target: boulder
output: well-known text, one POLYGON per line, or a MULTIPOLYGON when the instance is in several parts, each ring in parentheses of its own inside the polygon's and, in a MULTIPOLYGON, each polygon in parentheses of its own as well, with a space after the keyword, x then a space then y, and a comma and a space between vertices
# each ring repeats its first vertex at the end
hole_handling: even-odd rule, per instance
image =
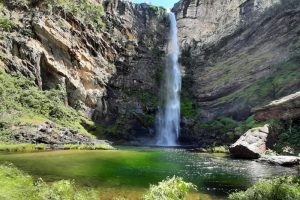
POLYGON ((238 139, 234 144, 229 147, 229 149, 231 156, 236 158, 253 159, 259 158, 261 154, 265 153, 266 149, 267 151, 266 144, 267 138, 269 131, 269 126, 267 123, 265 126, 261 127, 254 128, 249 130, 238 139))
POLYGON ((258 162, 265 162, 271 164, 277 165, 288 166, 299 165, 300 163, 300 157, 294 156, 269 156, 265 155, 258 159, 258 162))

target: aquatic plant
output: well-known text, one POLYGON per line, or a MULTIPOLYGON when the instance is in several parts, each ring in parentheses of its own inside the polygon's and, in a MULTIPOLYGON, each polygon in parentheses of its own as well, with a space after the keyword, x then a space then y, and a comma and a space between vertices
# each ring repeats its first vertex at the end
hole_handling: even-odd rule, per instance
POLYGON ((293 200, 300 199, 300 185, 299 178, 293 177, 279 177, 281 178, 276 178, 272 180, 262 180, 257 183, 253 186, 247 190, 243 192, 239 192, 231 194, 230 193, 229 199, 232 200, 293 200))
POLYGON ((146 200, 159 200, 157 199, 164 200, 182 200, 186 199, 187 194, 192 190, 197 190, 195 185, 191 183, 185 182, 182 178, 174 176, 174 177, 161 181, 158 185, 151 185, 149 191, 144 195, 143 199, 146 200))

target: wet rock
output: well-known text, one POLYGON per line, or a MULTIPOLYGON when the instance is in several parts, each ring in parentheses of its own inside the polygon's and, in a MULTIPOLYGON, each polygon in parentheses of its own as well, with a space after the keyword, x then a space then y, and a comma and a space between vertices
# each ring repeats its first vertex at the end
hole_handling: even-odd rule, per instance
POLYGON ((260 127, 251 129, 249 130, 244 134, 232 145, 229 148, 230 153, 232 157, 238 158, 251 159, 255 159, 260 157, 260 154, 262 154, 267 150, 266 148, 266 144, 267 138, 269 131, 269 125, 265 125, 264 127, 260 127))
POLYGON ((267 156, 265 155, 258 159, 258 162, 265 162, 271 164, 277 165, 288 166, 299 165, 300 163, 300 157, 294 156, 267 156))

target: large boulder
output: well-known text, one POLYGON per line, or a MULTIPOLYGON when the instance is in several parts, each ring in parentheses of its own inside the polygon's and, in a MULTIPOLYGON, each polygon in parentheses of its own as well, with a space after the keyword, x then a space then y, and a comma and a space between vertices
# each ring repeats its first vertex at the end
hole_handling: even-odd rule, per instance
POLYGON ((258 159, 259 162, 265 162, 271 164, 277 165, 288 166, 299 165, 300 163, 300 157, 294 156, 269 156, 265 155, 258 159))
POLYGON ((229 150, 231 154, 231 156, 236 158, 253 159, 259 158, 261 154, 265 153, 266 149, 267 149, 266 144, 267 138, 269 131, 269 126, 267 123, 265 126, 261 127, 254 128, 249 130, 238 139, 234 144, 230 146, 229 150))
POLYGON ((276 100, 267 105, 253 110, 255 117, 256 120, 261 121, 272 119, 288 120, 291 119, 300 118, 300 92, 296 92, 296 93, 286 96, 278 100, 276 100))

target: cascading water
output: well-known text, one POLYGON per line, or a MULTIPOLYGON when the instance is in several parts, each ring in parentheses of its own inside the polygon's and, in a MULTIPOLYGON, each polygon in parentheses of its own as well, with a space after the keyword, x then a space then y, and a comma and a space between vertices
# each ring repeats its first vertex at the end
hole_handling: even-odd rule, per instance
POLYGON ((177 146, 177 139, 179 135, 180 129, 180 101, 181 79, 180 70, 178 62, 179 53, 179 49, 177 35, 177 27, 175 14, 169 11, 169 16, 171 27, 169 35, 168 50, 168 56, 165 70, 164 74, 164 78, 161 89, 161 107, 159 108, 159 112, 157 116, 157 123, 156 127, 157 135, 157 140, 156 144, 160 146, 177 146))

